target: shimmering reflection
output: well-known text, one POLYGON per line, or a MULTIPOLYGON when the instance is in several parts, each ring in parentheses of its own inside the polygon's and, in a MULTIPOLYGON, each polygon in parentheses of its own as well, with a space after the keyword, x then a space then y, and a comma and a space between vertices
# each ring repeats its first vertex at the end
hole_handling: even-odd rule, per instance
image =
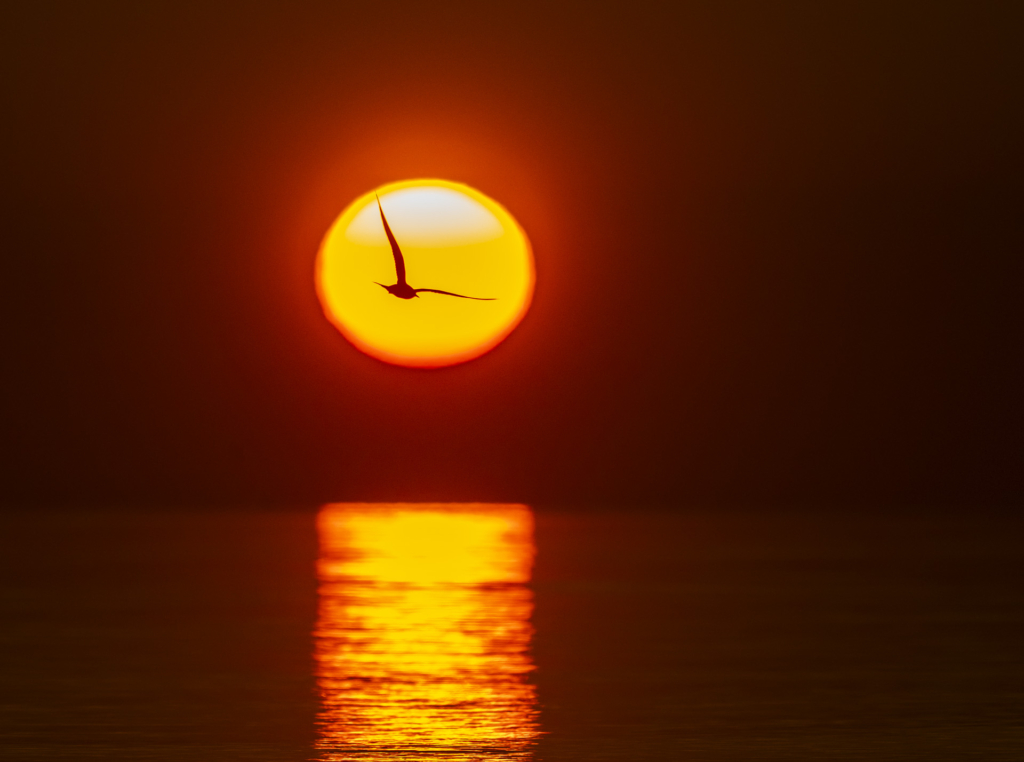
POLYGON ((319 565, 320 597, 316 652, 322 708, 319 716, 321 760, 414 760, 437 757, 454 760, 526 760, 538 732, 535 688, 527 679, 534 666, 528 653, 531 632, 532 594, 528 587, 534 553, 532 514, 527 506, 488 504, 333 504, 323 508, 318 519, 321 547, 319 565))

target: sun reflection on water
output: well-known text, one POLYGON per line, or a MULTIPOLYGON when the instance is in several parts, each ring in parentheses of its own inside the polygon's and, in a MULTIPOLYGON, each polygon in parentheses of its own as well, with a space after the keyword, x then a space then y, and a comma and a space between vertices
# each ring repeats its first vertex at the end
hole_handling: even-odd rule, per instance
POLYGON ((531 635, 532 594, 528 587, 534 552, 531 509, 522 505, 476 504, 349 504, 325 505, 319 516, 320 554, 319 565, 320 599, 316 641, 317 674, 321 700, 317 748, 324 762, 347 760, 416 760, 439 757, 451 761, 528 759, 538 731, 535 689, 528 679, 533 667, 528 651, 531 635))

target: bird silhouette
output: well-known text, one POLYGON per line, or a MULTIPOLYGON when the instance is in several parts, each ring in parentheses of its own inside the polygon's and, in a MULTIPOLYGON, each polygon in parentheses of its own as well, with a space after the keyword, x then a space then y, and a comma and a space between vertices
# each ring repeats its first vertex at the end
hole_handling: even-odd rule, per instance
POLYGON ((395 263, 397 278, 397 283, 390 286, 381 283, 375 282, 391 294, 402 299, 410 299, 418 297, 419 293, 426 292, 434 293, 467 299, 482 300, 494 300, 494 298, 484 298, 467 296, 441 290, 428 288, 413 288, 407 284, 404 257, 387 221, 380 203, 379 197, 376 197, 384 229, 390 244, 395 263))

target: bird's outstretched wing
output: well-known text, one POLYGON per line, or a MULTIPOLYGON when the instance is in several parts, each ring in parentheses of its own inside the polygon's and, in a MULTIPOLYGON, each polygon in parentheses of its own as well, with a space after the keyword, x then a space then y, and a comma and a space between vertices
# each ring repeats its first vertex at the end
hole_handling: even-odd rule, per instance
POLYGON ((377 197, 377 202, 385 232, 390 244, 395 263, 398 284, 402 284, 406 283, 406 271, 403 255, 395 238, 388 224, 380 203, 379 197, 377 197))
POLYGON ((441 290, 426 288, 413 289, 414 293, 429 292, 452 296, 460 298, 479 300, 495 300, 495 298, 483 298, 461 295, 441 290))

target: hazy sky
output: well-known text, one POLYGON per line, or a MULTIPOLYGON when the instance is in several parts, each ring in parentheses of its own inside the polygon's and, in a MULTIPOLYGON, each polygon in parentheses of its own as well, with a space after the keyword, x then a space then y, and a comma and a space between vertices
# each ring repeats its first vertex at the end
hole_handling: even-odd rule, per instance
POLYGON ((310 501, 356 499, 484 499, 586 503, 1019 503, 1024 494, 1022 371, 1022 6, 1015 3, 479 3, 167 3, 5 7, 0 27, 5 102, 3 176, 4 494, 6 501, 310 501), (513 211, 532 239, 539 269, 534 308, 507 342, 481 360, 443 371, 400 370, 359 354, 323 318, 311 280, 318 242, 343 205, 380 183, 421 175, 472 184, 513 211))

